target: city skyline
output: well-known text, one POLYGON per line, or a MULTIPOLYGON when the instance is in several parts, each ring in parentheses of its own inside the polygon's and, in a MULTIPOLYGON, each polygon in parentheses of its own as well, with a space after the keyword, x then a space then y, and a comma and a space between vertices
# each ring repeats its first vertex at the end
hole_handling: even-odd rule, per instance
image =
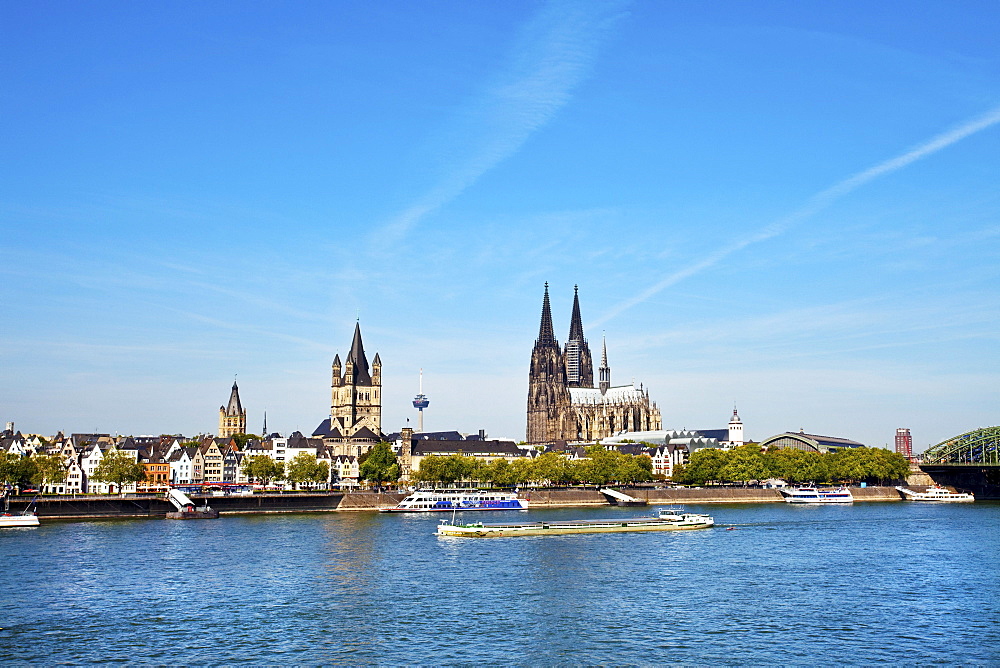
POLYGON ((415 425, 419 369, 424 368, 425 426, 523 439, 529 365, 543 283, 549 281, 556 338, 565 343, 576 283, 591 347, 605 332, 615 383, 643 380, 668 429, 721 428, 736 404, 752 439, 802 429, 891 448, 897 427, 910 428, 915 452, 960 432, 996 424, 1000 201, 996 180, 1000 138, 1000 49, 995 39, 1000 9, 990 2, 909 4, 558 2, 315 5, 186 3, 163 6, 50 2, 0 6, 0 88, 6 104, 0 184, 0 298, 6 308, 0 338, 0 419, 28 432, 212 433, 236 373, 250 431, 258 431, 266 409, 271 431, 310 433, 329 412, 330 363, 346 351, 359 318, 367 347, 383 357, 383 431, 415 425))

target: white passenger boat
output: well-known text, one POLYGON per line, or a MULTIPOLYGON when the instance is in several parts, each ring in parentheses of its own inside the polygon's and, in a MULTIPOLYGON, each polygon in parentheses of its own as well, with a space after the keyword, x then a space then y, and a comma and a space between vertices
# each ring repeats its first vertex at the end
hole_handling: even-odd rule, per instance
POLYGON ((830 488, 808 487, 798 487, 789 489, 782 489, 781 493, 785 496, 785 501, 789 503, 816 504, 848 504, 853 503, 853 496, 847 487, 830 488))
POLYGON ((949 502, 974 502, 975 498, 972 493, 960 492, 953 492, 948 489, 937 484, 927 487, 926 491, 920 492, 904 487, 896 487, 897 490, 904 494, 906 499, 914 501, 949 502))
POLYGON ((35 502, 34 498, 26 509, 20 513, 11 513, 9 496, 4 494, 4 510, 0 515, 0 528, 23 527, 35 527, 39 526, 39 520, 33 508, 35 502))
POLYGON ((379 512, 421 512, 491 510, 528 510, 529 501, 525 498, 519 498, 516 492, 466 489, 467 490, 425 490, 415 491, 404 499, 396 506, 385 508, 379 508, 379 512))
POLYGON ((638 532, 688 530, 708 528, 714 526, 714 518, 708 515, 687 513, 671 509, 660 510, 657 516, 626 519, 579 520, 513 523, 474 523, 458 524, 443 519, 437 528, 437 536, 464 537, 506 537, 596 533, 638 532))

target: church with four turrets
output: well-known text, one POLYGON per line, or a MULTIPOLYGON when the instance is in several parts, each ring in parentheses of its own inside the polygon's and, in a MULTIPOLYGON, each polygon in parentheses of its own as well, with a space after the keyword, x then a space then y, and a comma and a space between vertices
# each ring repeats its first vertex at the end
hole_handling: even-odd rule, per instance
MULTIPOLYGON (((356 445, 360 454, 382 438, 381 423, 381 361, 377 352, 370 367, 364 349, 359 322, 356 326, 350 351, 342 364, 339 353, 335 357, 332 364, 331 399, 330 416, 319 425, 313 434, 335 443, 356 445)), ((345 450, 337 454, 355 454, 354 450, 345 450)))
POLYGON ((552 443, 559 441, 594 441, 625 431, 648 431, 661 429, 661 412, 650 399, 648 390, 634 385, 611 386, 611 369, 608 364, 606 342, 602 343, 601 363, 598 369, 598 384, 595 388, 592 354, 584 334, 577 287, 575 286, 569 336, 564 348, 554 336, 548 287, 546 282, 539 331, 531 356, 527 410, 527 442, 531 444, 552 443))

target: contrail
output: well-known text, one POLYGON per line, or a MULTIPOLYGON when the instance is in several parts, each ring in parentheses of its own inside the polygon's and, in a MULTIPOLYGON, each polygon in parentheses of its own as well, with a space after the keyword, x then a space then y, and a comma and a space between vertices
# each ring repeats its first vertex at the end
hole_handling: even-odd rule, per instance
POLYGON ((380 242, 398 240, 427 216, 455 199, 488 171, 516 153, 533 134, 551 120, 571 98, 574 90, 585 78, 600 47, 607 39, 627 3, 622 1, 610 3, 559 1, 544 4, 543 9, 523 29, 517 43, 509 55, 509 63, 490 86, 472 102, 463 117, 456 118, 453 141, 457 148, 457 158, 436 185, 388 222, 379 232, 380 242))
POLYGON ((1000 107, 996 107, 983 115, 942 133, 906 152, 847 178, 814 195, 799 209, 763 228, 753 235, 722 248, 693 264, 675 272, 633 297, 623 301, 592 323, 588 323, 588 327, 598 326, 616 317, 626 310, 647 300, 664 289, 719 263, 729 256, 753 244, 768 240, 782 234, 794 225, 814 215, 845 195, 878 178, 894 172, 950 146, 967 137, 1000 123, 1000 107))

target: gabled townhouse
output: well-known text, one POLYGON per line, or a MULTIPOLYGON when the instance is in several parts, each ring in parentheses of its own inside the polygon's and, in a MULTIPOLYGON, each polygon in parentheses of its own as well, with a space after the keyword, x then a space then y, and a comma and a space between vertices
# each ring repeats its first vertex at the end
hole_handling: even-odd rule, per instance
POLYGON ((64 494, 79 494, 84 492, 86 488, 86 475, 83 468, 78 461, 74 459, 67 460, 67 471, 64 494))
POLYGON ((158 450, 159 443, 157 438, 156 444, 151 444, 145 449, 139 450, 139 460, 142 464, 146 475, 146 480, 138 485, 139 491, 159 491, 169 484, 170 478, 170 465, 164 456, 163 452, 158 450))
POLYGON ((170 454, 167 460, 169 467, 169 482, 174 485, 183 484, 190 484, 193 480, 193 466, 191 452, 195 448, 183 448, 179 447, 176 449, 169 449, 170 454))
POLYGON ((202 481, 207 482, 223 482, 223 450, 226 446, 228 439, 224 440, 212 438, 205 441, 200 449, 203 460, 202 481))
POLYGON ((243 452, 234 447, 230 447, 224 452, 223 467, 223 482, 242 483, 248 482, 247 476, 242 471, 242 465, 245 455, 243 452))
POLYGON ((191 483, 200 483, 205 480, 204 476, 205 460, 200 447, 193 446, 187 449, 188 455, 191 460, 191 483))
POLYGON ((329 445, 323 444, 317 450, 316 458, 318 463, 325 463, 328 469, 329 473, 327 481, 327 487, 336 477, 334 470, 334 460, 336 456, 333 449, 329 445))
POLYGON ((4 451, 10 454, 21 456, 26 456, 30 453, 26 442, 19 432, 18 433, 0 439, 0 451, 4 451))
POLYGON ((359 467, 358 458, 352 455, 337 455, 333 457, 331 465, 331 473, 333 484, 342 488, 357 487, 359 484, 359 467))
POLYGON ((82 491, 86 493, 106 493, 107 486, 91 479, 105 453, 97 443, 76 445, 74 438, 74 443, 75 447, 83 447, 80 457, 79 464, 83 472, 82 487, 82 491))
POLYGON ((79 456, 81 451, 74 445, 71 439, 63 439, 59 441, 60 445, 59 453, 68 466, 70 462, 79 462, 79 456))

